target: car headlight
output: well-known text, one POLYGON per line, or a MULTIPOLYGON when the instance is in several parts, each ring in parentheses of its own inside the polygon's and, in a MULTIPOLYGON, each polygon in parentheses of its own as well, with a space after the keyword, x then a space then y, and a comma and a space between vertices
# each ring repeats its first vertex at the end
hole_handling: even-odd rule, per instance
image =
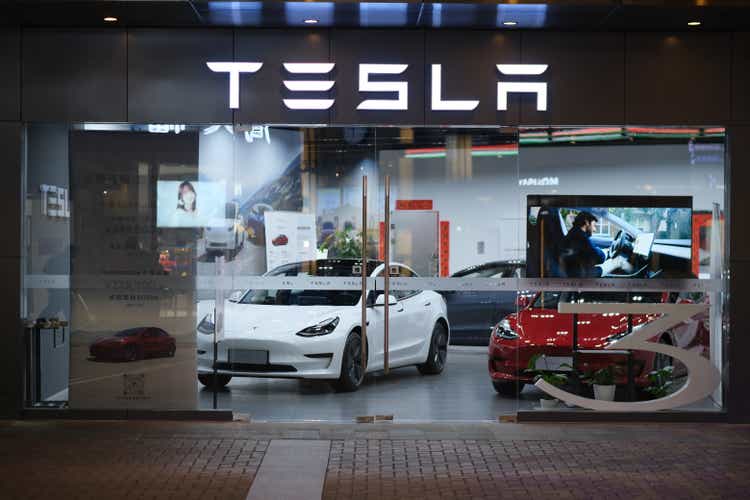
POLYGON ((336 327, 339 323, 339 317, 335 317, 331 318, 328 318, 312 326, 306 328, 297 333, 297 335, 305 337, 310 337, 324 335, 329 334, 334 331, 336 327))
POLYGON ((502 319, 497 325, 495 329, 494 336, 501 339, 512 340, 518 339, 518 334, 511 329, 509 321, 506 319, 502 319))
POLYGON ((210 335, 214 333, 215 329, 215 325, 213 319, 212 314, 209 313, 202 319, 197 328, 198 332, 203 334, 210 335))

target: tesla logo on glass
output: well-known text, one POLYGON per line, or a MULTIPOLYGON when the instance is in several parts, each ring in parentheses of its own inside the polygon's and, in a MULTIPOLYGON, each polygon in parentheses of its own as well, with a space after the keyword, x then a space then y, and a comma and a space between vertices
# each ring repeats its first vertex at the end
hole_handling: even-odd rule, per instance
MULTIPOLYGON (((333 90, 336 81, 328 79, 336 63, 283 63, 283 67, 289 74, 298 76, 303 75, 314 76, 319 79, 306 79, 283 80, 283 86, 296 97, 283 99, 284 106, 292 110, 326 110, 333 106, 335 98, 320 96, 333 90)), ((362 100, 357 106, 357 110, 408 110, 408 98, 409 82, 373 80, 373 75, 401 75, 408 69, 408 64, 359 64, 358 87, 359 92, 388 93, 391 98, 369 99, 362 100)), ((536 110, 547 111, 547 82, 505 81, 499 80, 497 84, 497 111, 504 111, 508 109, 508 96, 512 93, 530 93, 536 95, 536 110)), ((461 100, 444 98, 442 91, 442 64, 431 64, 431 96, 430 109, 434 111, 472 111, 478 107, 480 100, 461 100)), ((229 108, 239 109, 239 88, 240 74, 258 72, 263 66, 263 62, 206 62, 208 68, 213 72, 229 74, 229 108)), ((502 75, 518 77, 540 75, 547 70, 548 64, 496 64, 497 71, 502 75)))

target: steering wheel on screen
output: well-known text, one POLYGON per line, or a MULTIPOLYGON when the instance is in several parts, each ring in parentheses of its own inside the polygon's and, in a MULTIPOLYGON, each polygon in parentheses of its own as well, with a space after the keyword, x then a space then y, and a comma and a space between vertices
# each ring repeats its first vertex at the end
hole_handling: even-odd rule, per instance
POLYGON ((609 253, 608 257, 612 258, 616 257, 621 254, 623 250, 626 246, 628 242, 628 237, 627 233, 622 230, 619 230, 612 242, 609 249, 609 253))

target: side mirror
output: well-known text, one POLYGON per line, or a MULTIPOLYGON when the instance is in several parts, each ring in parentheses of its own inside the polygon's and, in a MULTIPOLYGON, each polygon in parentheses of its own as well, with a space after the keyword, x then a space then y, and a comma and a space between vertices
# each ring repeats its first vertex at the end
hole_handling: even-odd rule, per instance
POLYGON ((524 309, 528 307, 530 303, 530 299, 528 295, 522 295, 518 294, 516 301, 516 305, 521 309, 524 309))
MULTIPOLYGON (((374 304, 376 306, 384 306, 385 304, 385 295, 382 293, 377 296, 377 297, 374 304)), ((389 295, 388 298, 388 304, 391 305, 395 305, 397 304, 397 300, 393 295, 389 295)))

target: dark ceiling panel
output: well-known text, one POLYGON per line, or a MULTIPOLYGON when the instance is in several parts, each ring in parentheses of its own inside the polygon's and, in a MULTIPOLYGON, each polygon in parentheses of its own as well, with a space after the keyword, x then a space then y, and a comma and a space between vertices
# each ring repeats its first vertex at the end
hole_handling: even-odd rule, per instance
POLYGON ((730 119, 730 35, 722 33, 687 33, 675 34, 653 33, 627 33, 626 38, 626 123, 664 125, 666 116, 669 124, 700 125, 722 125, 730 119))
POLYGON ((16 121, 20 119, 20 30, 13 28, 2 28, 0 31, 0 67, 3 71, 0 71, 0 120, 16 121))
POLYGON ((133 29, 128 31, 128 119, 135 123, 231 123, 232 113, 228 106, 228 73, 215 73, 209 70, 206 63, 210 61, 233 61, 233 34, 231 29, 133 29))
POLYGON ((23 102, 22 114, 25 121, 82 121, 115 122, 126 121, 126 36, 124 30, 89 29, 85 30, 29 29, 23 31, 22 44, 23 56, 22 60, 23 102))

